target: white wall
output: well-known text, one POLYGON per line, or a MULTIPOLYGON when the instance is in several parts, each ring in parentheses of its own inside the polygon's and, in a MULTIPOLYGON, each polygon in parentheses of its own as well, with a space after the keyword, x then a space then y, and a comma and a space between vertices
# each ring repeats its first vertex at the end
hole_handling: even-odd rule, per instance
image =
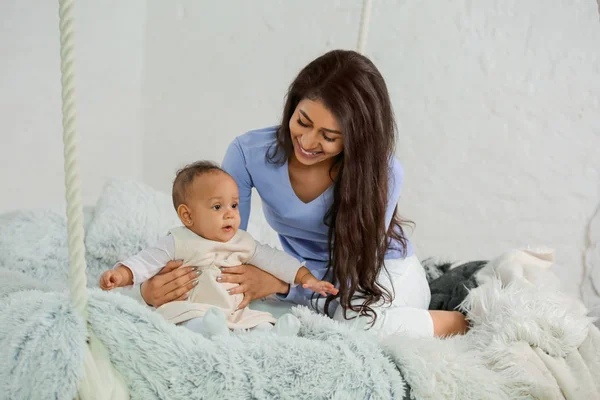
MULTIPOLYGON (((400 130, 397 153, 407 172, 401 204, 402 214, 418 223, 413 238, 419 255, 469 259, 492 257, 511 247, 542 244, 555 247, 560 266, 557 270, 569 292, 576 294, 583 274, 586 227, 600 199, 600 20, 595 0, 492 0, 455 2, 374 2, 367 53, 377 64, 388 82, 400 130)), ((86 199, 94 201, 105 179, 114 174, 138 176, 155 187, 168 192, 175 170, 187 162, 205 158, 220 161, 229 142, 244 131, 278 123, 286 88, 301 67, 329 48, 355 48, 361 1, 250 2, 145 1, 124 2, 87 0, 79 13, 80 36, 90 46, 78 48, 81 106, 88 136, 84 140, 86 199)), ((24 205, 31 206, 62 198, 62 172, 60 142, 49 137, 60 133, 55 5, 32 7, 33 1, 11 1, 0 4, 0 101, 2 142, 19 146, 2 146, 0 180, 11 195, 0 198, 0 210, 24 205)))
MULTIPOLYGON (((41 207, 63 203, 64 191, 58 21, 58 3, 53 1, 10 0, 0 2, 0 191, 0 212, 18 208, 41 207)), ((93 205, 106 179, 117 174, 141 178, 141 78, 145 0, 135 0, 124 2, 113 0, 94 1, 86 0, 76 2, 76 87, 78 99, 78 123, 80 135, 80 158, 81 174, 84 184, 84 203, 93 205)))
POLYGON ((451 258, 489 257, 515 246, 544 244, 555 248, 560 266, 557 272, 570 292, 576 293, 583 273, 582 263, 586 225, 600 201, 600 21, 596 1, 551 1, 488 0, 437 2, 435 7, 424 7, 422 2, 404 2, 401 7, 389 2, 380 2, 374 11, 368 52, 387 77, 400 129, 398 153, 406 168, 406 185, 402 201, 402 212, 417 223, 415 239, 420 255, 446 255, 451 258))
POLYGON ((324 2, 317 0, 297 2, 264 2, 270 6, 260 7, 258 2, 212 2, 200 2, 192 0, 169 2, 150 0, 148 4, 146 29, 145 70, 143 88, 145 129, 144 142, 144 179, 161 190, 169 190, 176 170, 186 163, 200 159, 210 159, 220 162, 229 143, 232 139, 248 130, 277 124, 283 107, 285 91, 301 67, 325 50, 340 47, 353 47, 356 41, 361 2, 324 2))

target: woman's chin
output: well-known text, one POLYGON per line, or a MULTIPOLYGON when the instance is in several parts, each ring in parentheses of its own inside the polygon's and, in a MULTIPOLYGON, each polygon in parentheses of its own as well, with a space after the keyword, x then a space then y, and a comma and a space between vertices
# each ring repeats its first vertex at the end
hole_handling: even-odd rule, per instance
POLYGON ((295 147, 294 148, 294 153, 297 160, 298 161, 302 164, 307 166, 314 165, 328 158, 326 156, 323 152, 315 156, 309 156, 305 154, 300 150, 295 147))

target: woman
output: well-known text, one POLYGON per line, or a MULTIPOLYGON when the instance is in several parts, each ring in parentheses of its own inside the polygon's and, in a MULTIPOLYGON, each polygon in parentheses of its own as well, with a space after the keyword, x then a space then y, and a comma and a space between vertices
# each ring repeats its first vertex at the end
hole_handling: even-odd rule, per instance
MULTIPOLYGON (((304 261, 315 276, 333 281, 339 288, 339 294, 313 303, 337 320, 347 321, 357 328, 372 328, 385 335, 401 330, 424 336, 442 336, 465 332, 468 325, 460 312, 428 311, 430 292, 424 271, 403 231, 396 209, 403 178, 403 169, 394 157, 395 133, 396 129, 389 95, 383 78, 371 61, 356 52, 336 50, 319 57, 302 70, 289 88, 281 125, 251 132, 234 139, 223 160, 223 168, 235 178, 240 190, 241 229, 246 229, 250 212, 251 188, 256 188, 261 198, 266 219, 279 236, 285 251, 304 261)), ((221 277, 222 282, 239 283, 233 292, 245 294, 244 306, 253 300, 275 294, 292 303, 309 304, 311 296, 300 287, 292 288, 255 266, 244 265, 227 269, 221 277)), ((165 273, 142 286, 142 295, 148 303, 157 306, 187 293, 192 273, 187 269, 176 269, 180 264, 172 263, 165 268, 165 273)))

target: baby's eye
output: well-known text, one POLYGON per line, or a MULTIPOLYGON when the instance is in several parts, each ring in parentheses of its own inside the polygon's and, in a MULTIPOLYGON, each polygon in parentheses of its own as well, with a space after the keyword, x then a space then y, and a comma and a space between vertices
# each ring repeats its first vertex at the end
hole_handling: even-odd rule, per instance
POLYGON ((233 209, 235 209, 239 206, 238 205, 237 203, 233 203, 232 206, 233 209))
POLYGON ((212 208, 216 211, 220 210, 221 206, 220 204, 216 204, 218 205, 214 205, 212 208))

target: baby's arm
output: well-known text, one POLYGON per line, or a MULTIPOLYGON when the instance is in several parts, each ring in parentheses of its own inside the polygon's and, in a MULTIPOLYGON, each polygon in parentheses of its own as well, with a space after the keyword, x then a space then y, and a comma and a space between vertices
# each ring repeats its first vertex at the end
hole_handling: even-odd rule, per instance
POLYGON ((326 296, 326 293, 337 294, 338 290, 334 288, 332 284, 328 282, 319 280, 298 260, 285 252, 257 242, 255 254, 248 262, 267 272, 281 280, 293 286, 302 284, 304 288, 307 288, 326 296))
POLYGON ((174 260, 175 248, 174 240, 171 234, 160 239, 156 245, 146 248, 139 253, 115 264, 112 270, 104 272, 100 280, 100 285, 102 289, 109 290, 117 287, 140 283, 155 275, 170 261, 174 260), (122 284, 114 284, 110 285, 110 277, 118 275, 127 278, 120 281, 122 284), (130 275, 130 280, 124 275, 127 270, 130 275))
POLYGON ((106 271, 101 275, 100 282, 100 288, 104 290, 111 290, 117 287, 129 286, 133 284, 133 274, 130 268, 124 265, 120 264, 115 268, 111 270, 106 271))
POLYGON ((246 262, 259 268, 285 282, 291 285, 295 285, 295 279, 297 272, 303 265, 299 260, 284 252, 269 246, 256 242, 256 249, 254 255, 246 262))
POLYGON ((298 271, 296 275, 295 282, 297 284, 302 284, 302 287, 309 289, 320 294, 325 297, 326 297, 328 293, 336 295, 338 293, 338 289, 334 287, 332 283, 325 281, 317 279, 306 267, 302 266, 298 271))

